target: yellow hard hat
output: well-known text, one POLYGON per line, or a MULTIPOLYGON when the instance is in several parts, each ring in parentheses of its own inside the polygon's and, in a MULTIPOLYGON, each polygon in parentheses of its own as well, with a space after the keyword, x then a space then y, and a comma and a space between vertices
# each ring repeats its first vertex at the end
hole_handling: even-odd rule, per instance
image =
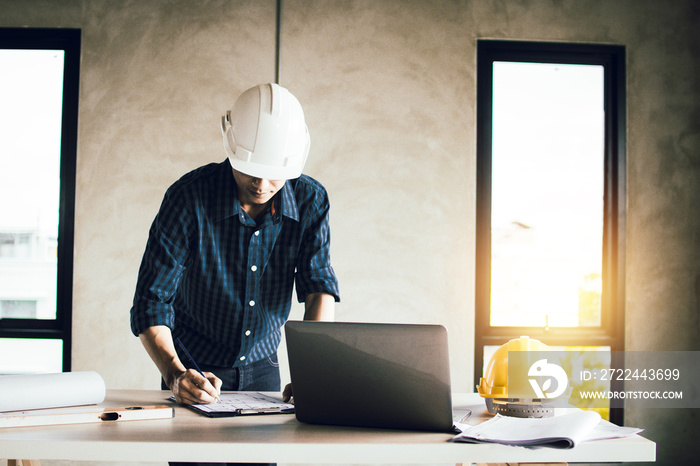
POLYGON ((521 336, 520 338, 511 340, 497 349, 491 358, 485 372, 485 377, 480 378, 480 382, 477 388, 478 392, 482 397, 489 398, 532 398, 527 380, 519 381, 512 381, 509 385, 508 374, 508 354, 510 351, 531 352, 531 359, 533 363, 539 359, 540 352, 545 351, 552 351, 549 347, 538 340, 530 338, 526 336, 521 336))
MULTIPOLYGON (((489 413, 520 417, 549 417, 554 415, 554 403, 561 400, 567 400, 571 392, 571 388, 566 392, 568 382, 566 374, 559 364, 558 358, 553 356, 549 347, 538 340, 525 336, 511 340, 497 349, 491 358, 485 372, 477 388, 478 392, 484 399, 489 413), (539 386, 544 376, 557 378, 556 391, 545 393, 539 386), (518 352, 510 355, 512 365, 509 379, 509 352, 518 352), (541 394, 533 393, 533 389, 539 390, 541 394)), ((551 382, 543 385, 546 389, 551 387, 551 382)))

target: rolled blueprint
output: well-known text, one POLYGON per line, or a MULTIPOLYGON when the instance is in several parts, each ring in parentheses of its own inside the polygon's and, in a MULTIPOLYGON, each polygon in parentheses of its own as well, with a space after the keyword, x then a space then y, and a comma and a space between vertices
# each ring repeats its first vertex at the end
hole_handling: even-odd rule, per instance
POLYGON ((97 404, 104 401, 106 392, 104 380, 97 372, 86 371, 82 372, 75 372, 29 375, 14 375, 0 376, 0 412, 64 407, 97 404))

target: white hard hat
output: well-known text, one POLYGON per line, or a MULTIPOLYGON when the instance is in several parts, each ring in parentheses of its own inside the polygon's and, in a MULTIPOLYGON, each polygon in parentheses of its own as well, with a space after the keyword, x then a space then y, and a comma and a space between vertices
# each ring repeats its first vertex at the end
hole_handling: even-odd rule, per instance
POLYGON ((299 177, 305 164, 309 151, 310 139, 302 108, 297 99, 286 89, 274 83, 269 83, 256 86, 242 93, 228 112, 221 119, 221 127, 224 147, 233 169, 250 176, 271 180, 285 180, 299 177))

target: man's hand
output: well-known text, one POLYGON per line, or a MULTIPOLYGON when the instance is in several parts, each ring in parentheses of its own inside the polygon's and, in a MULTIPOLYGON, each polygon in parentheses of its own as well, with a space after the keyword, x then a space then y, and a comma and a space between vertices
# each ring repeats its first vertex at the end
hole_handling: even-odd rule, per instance
POLYGON ((200 373, 192 369, 188 369, 173 378, 170 387, 177 402, 181 404, 205 404, 219 401, 219 396, 221 391, 222 381, 212 373, 208 372, 203 373, 207 378, 203 377, 200 373))
POLYGON ((186 368, 182 363, 176 353, 171 331, 167 326, 155 326, 147 329, 139 336, 146 350, 158 368, 166 384, 171 390, 177 402, 183 404, 191 404, 210 403, 217 400, 222 386, 222 381, 212 373, 205 372, 205 377, 195 370, 186 368))
POLYGON ((283 401, 289 403, 294 404, 293 393, 292 389, 292 385, 291 383, 286 385, 283 391, 283 401))

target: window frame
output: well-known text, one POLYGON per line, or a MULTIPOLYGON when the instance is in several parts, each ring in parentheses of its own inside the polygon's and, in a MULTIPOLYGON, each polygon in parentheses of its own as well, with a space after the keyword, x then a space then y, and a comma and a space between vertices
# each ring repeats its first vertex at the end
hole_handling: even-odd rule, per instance
POLYGON ((72 308, 74 229, 78 124, 79 88, 81 44, 81 29, 10 28, 0 28, 0 49, 39 50, 64 50, 64 71, 60 163, 59 221, 58 230, 57 263, 56 320, 46 320, 6 318, 0 320, 0 338, 35 339, 59 339, 63 341, 62 367, 64 372, 71 371, 72 308))
MULTIPOLYGON (((474 375, 476 384, 483 373, 484 346, 499 346, 522 335, 527 335, 551 346, 609 346, 612 351, 622 351, 624 347, 626 185, 626 113, 625 50, 623 46, 611 45, 485 40, 477 40, 477 147, 475 312, 475 354, 474 375), (490 321, 491 265, 491 224, 493 61, 598 65, 604 66, 604 103, 605 113, 603 243, 603 262, 602 266, 603 294, 601 298, 601 325, 597 327, 491 327, 490 321)), ((622 422, 622 410, 612 409, 611 421, 622 422)))

